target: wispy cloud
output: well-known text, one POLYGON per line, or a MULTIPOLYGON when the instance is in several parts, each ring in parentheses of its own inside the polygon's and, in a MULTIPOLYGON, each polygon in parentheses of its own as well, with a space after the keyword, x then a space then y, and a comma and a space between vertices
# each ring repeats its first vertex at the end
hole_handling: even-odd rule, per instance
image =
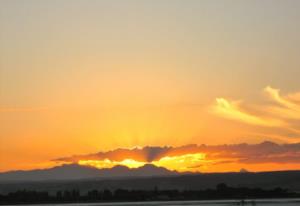
POLYGON ((295 120, 300 120, 300 93, 288 94, 284 96, 280 94, 280 90, 268 86, 263 89, 263 91, 271 101, 270 103, 266 104, 258 105, 254 105, 259 109, 260 113, 254 113, 245 108, 245 104, 241 101, 231 101, 225 98, 217 98, 213 107, 213 112, 219 116, 225 118, 230 119, 257 126, 278 128, 282 130, 286 130, 290 134, 299 137, 300 133, 300 128, 299 124, 295 124, 295 120))
POLYGON ((282 96, 280 95, 280 91, 279 89, 275 89, 269 86, 264 89, 264 91, 270 98, 272 100, 280 106, 275 105, 268 107, 268 111, 272 112, 273 114, 289 119, 287 118, 294 119, 300 119, 300 94, 299 96, 295 94, 289 94, 286 96, 282 96), (292 99, 290 98, 293 97, 292 99))
POLYGON ((275 102, 285 107, 290 108, 294 108, 296 105, 293 103, 287 100, 279 94, 280 90, 278 89, 273 88, 269 86, 265 87, 263 91, 267 94, 268 94, 271 99, 275 102))
POLYGON ((267 127, 278 126, 283 126, 285 123, 280 120, 277 119, 267 118, 252 114, 246 111, 243 111, 240 106, 240 102, 236 102, 227 100, 224 98, 217 98, 216 100, 216 104, 213 109, 215 113, 229 119, 239 120, 246 123, 256 125, 269 126, 267 127))

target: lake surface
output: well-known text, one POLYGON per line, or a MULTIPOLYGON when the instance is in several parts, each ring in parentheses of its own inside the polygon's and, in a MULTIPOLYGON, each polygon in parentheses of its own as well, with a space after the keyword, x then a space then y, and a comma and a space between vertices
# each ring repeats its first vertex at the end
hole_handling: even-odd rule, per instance
MULTIPOLYGON (((253 199, 255 200, 245 200, 245 204, 242 204, 240 200, 227 200, 199 201, 166 201, 144 202, 133 202, 111 203, 80 203, 74 204, 76 203, 64 204, 43 204, 43 206, 53 205, 58 206, 113 206, 166 206, 198 206, 196 205, 203 206, 238 206, 236 205, 243 206, 241 205, 248 206, 299 206, 300 204, 300 199, 271 199, 257 200, 253 199)), ((33 206, 37 206, 39 205, 35 205, 33 206)))

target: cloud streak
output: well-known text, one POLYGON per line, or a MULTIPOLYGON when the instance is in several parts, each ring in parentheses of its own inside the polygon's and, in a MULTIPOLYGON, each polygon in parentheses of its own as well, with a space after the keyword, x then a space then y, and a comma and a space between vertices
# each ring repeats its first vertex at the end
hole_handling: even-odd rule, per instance
POLYGON ((288 144, 278 144, 271 142, 264 142, 259 144, 242 144, 220 145, 195 145, 195 144, 176 147, 151 147, 149 146, 141 148, 125 149, 117 149, 105 152, 99 152, 99 153, 67 157, 61 158, 54 160, 59 162, 78 163, 84 163, 101 168, 102 167, 111 167, 120 164, 135 167, 141 166, 141 164, 151 163, 158 166, 162 166, 171 169, 178 169, 179 171, 200 170, 205 166, 211 167, 215 165, 242 164, 246 164, 250 165, 257 164, 264 164, 268 163, 275 164, 300 164, 300 143, 288 144), (148 159, 143 159, 146 157, 152 157, 148 159))
POLYGON ((226 118, 227 118, 235 120, 239 120, 246 123, 255 125, 259 125, 263 126, 272 127, 284 126, 285 123, 280 120, 276 119, 261 117, 242 110, 240 107, 240 103, 227 100, 224 98, 217 98, 216 100, 216 104, 213 109, 215 113, 226 118))
POLYGON ((286 96, 280 94, 280 90, 268 86, 263 89, 264 94, 271 100, 269 104, 255 105, 260 112, 256 113, 249 111, 241 101, 231 101, 225 98, 217 98, 213 107, 213 112, 217 115, 221 117, 237 121, 256 126, 277 128, 286 131, 287 137, 292 133, 294 137, 299 138, 300 134, 299 122, 294 122, 300 120, 300 93, 287 94, 286 96))
POLYGON ((268 87, 265 88, 264 91, 270 98, 270 99, 279 104, 279 106, 273 106, 269 107, 269 111, 276 115, 276 114, 284 118, 291 119, 300 119, 300 95, 290 94, 285 97, 281 96, 280 94, 280 90, 278 89, 274 89, 268 86, 268 87), (288 98, 293 97, 292 101, 288 98))

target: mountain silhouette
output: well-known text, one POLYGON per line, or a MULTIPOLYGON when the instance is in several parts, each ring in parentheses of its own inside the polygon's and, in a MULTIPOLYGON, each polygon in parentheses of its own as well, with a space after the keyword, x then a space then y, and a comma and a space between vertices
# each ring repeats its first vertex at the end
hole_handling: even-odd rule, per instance
POLYGON ((141 167, 132 169, 128 168, 129 167, 119 165, 112 168, 99 169, 92 167, 88 166, 84 166, 76 164, 66 164, 61 166, 57 166, 49 169, 44 169, 24 171, 13 171, 0 173, 0 181, 35 181, 58 180, 71 180, 93 178, 111 178, 134 177, 138 177, 161 176, 167 176, 179 174, 178 172, 168 170, 162 167, 157 167, 151 164, 147 164, 141 167))

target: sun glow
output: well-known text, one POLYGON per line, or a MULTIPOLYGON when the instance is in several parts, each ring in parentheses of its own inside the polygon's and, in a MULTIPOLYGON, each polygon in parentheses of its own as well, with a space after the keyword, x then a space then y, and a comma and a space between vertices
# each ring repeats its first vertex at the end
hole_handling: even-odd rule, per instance
POLYGON ((108 159, 103 159, 105 160, 79 160, 78 163, 79 165, 83 165, 95 167, 100 169, 103 168, 111 168, 118 165, 122 165, 127 167, 130 168, 137 168, 142 166, 146 164, 146 162, 141 162, 131 159, 125 159, 119 162, 117 161, 112 161, 108 159))
POLYGON ((203 153, 197 153, 195 154, 188 154, 177 156, 173 156, 169 157, 169 156, 164 157, 157 161, 152 162, 154 165, 167 168, 167 169, 181 171, 179 172, 186 171, 198 171, 202 165, 203 164, 206 162, 205 157, 206 159, 206 155, 203 153))
POLYGON ((125 159, 121 161, 113 161, 108 159, 100 160, 80 160, 79 159, 78 164, 82 165, 95 167, 100 169, 105 168, 111 168, 118 165, 122 165, 127 167, 130 168, 136 168, 144 166, 145 164, 149 164, 149 163, 159 167, 164 167, 170 170, 176 170, 181 172, 186 171, 199 171, 201 166, 202 167, 206 165, 205 164, 209 160, 206 160, 206 154, 202 153, 198 153, 194 154, 188 154, 176 156, 165 156, 158 160, 150 162, 146 162, 138 161, 131 159, 125 159))

